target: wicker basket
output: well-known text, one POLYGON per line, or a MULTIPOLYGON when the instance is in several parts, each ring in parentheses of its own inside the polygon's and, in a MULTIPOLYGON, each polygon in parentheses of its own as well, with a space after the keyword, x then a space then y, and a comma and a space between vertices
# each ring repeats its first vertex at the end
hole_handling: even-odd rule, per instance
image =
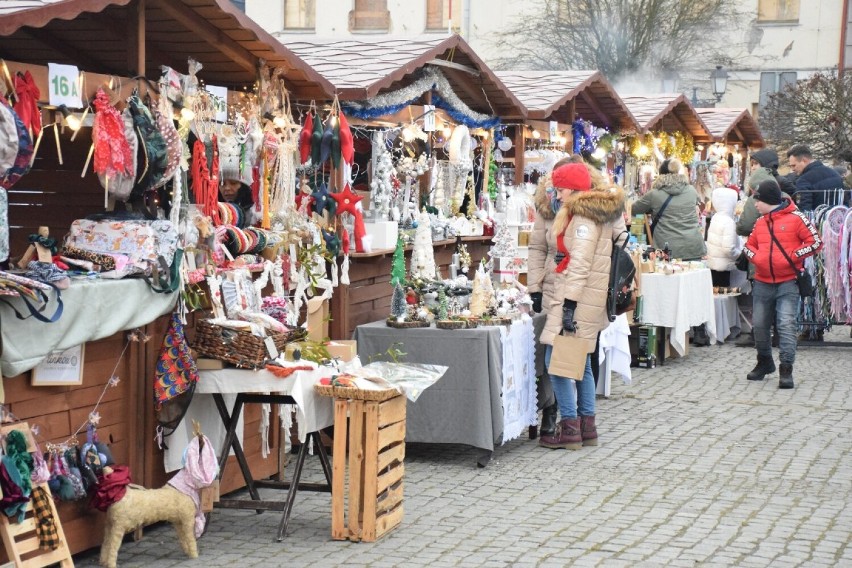
POLYGON ((400 393, 394 389, 376 390, 368 390, 349 387, 315 384, 314 389, 318 395, 343 399, 349 399, 371 401, 385 401, 400 395, 400 393))
MULTIPOLYGON (((257 368, 262 367, 269 356, 265 343, 266 338, 255 336, 251 332, 226 328, 203 319, 196 322, 194 347, 200 355, 232 363, 240 367, 257 368)), ((285 333, 273 333, 269 335, 272 339, 278 351, 283 353, 287 343, 303 339, 306 335, 306 331, 300 327, 285 333)))
POLYGON ((395 318, 389 318, 385 321, 388 327, 404 329, 413 328, 421 328, 430 327, 430 323, 428 321, 414 320, 407 320, 402 322, 398 322, 395 318))

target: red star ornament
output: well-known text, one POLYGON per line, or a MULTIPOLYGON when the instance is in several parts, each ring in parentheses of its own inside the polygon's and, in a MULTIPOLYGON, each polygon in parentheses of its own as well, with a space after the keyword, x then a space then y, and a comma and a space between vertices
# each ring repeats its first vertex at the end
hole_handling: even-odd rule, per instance
POLYGON ((358 202, 364 198, 358 195, 353 192, 349 184, 347 184, 341 192, 329 194, 334 198, 337 203, 337 215, 340 215, 345 212, 352 214, 356 218, 360 216, 360 212, 356 213, 358 202))

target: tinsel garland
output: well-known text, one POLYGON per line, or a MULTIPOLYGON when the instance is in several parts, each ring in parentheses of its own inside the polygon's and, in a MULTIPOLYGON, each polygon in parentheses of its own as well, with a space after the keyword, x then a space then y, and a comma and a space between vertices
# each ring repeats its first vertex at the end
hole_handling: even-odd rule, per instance
POLYGON ((573 151, 575 154, 590 153, 594 152, 596 140, 593 135, 594 129, 592 123, 581 119, 577 119, 572 123, 573 145, 573 151))
POLYGON ((348 115, 367 120, 396 113, 413 103, 424 93, 431 90, 435 91, 432 102, 436 106, 443 109, 457 122, 473 128, 492 128, 499 124, 499 118, 473 111, 454 93, 450 84, 440 71, 429 66, 423 71, 423 76, 404 88, 378 95, 366 101, 350 101, 341 104, 348 115))

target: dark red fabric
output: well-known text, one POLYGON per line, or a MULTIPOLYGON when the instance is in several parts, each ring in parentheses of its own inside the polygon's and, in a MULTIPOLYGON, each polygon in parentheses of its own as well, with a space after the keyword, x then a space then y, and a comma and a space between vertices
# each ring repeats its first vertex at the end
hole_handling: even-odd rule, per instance
POLYGON ((805 258, 819 251, 823 245, 817 230, 807 218, 789 199, 784 198, 786 205, 781 209, 762 216, 757 221, 744 249, 745 253, 755 265, 755 280, 773 284, 795 280, 797 275, 771 237, 770 230, 796 266, 798 271, 802 271, 805 258))
POLYGON ((19 116, 30 133, 31 137, 35 139, 42 126, 41 113, 38 107, 38 102, 40 99, 40 92, 29 70, 22 73, 18 73, 15 78, 15 89, 17 97, 17 102, 14 106, 14 110, 19 116))
POLYGON ((23 495, 22 488, 13 481, 6 468, 5 463, 0 466, 0 489, 2 489, 2 499, 0 499, 0 509, 6 509, 20 503, 25 503, 29 501, 29 497, 23 495))
POLYGON ((123 465, 112 466, 113 472, 108 475, 103 475, 98 477, 98 484, 94 487, 91 499, 91 506, 101 511, 106 512, 109 507, 123 498, 127 490, 127 485, 131 484, 131 478, 129 468, 123 465))

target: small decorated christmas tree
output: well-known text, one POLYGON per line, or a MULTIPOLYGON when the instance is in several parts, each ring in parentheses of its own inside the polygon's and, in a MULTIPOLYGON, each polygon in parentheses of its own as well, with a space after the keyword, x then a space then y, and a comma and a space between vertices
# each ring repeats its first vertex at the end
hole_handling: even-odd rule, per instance
POLYGON ((485 285, 485 281, 489 280, 482 266, 473 276, 473 283, 469 309, 474 317, 479 317, 485 314, 489 309, 488 294, 485 285))
POLYGON ((396 248, 394 253, 391 274, 391 278, 390 282, 392 286, 400 285, 404 282, 405 278, 404 242, 400 233, 397 240, 396 248))
POLYGON ((517 254, 516 239, 512 234, 507 223, 501 222, 498 226, 497 230, 493 239, 494 244, 491 249, 490 254, 492 258, 499 258, 514 259, 517 254))
POLYGON ((394 288, 391 304, 391 316, 395 318, 405 318, 407 314, 407 305, 404 291, 401 284, 397 283, 394 288))
POLYGON ((413 244, 413 250, 411 260, 411 276, 412 280, 418 278, 426 280, 432 280, 436 278, 434 254, 432 239, 431 224, 429 214, 424 211, 418 217, 418 223, 413 244))
POLYGON ((438 299, 437 320, 444 320, 448 319, 448 299, 446 293, 446 291, 442 285, 438 291, 438 299))

